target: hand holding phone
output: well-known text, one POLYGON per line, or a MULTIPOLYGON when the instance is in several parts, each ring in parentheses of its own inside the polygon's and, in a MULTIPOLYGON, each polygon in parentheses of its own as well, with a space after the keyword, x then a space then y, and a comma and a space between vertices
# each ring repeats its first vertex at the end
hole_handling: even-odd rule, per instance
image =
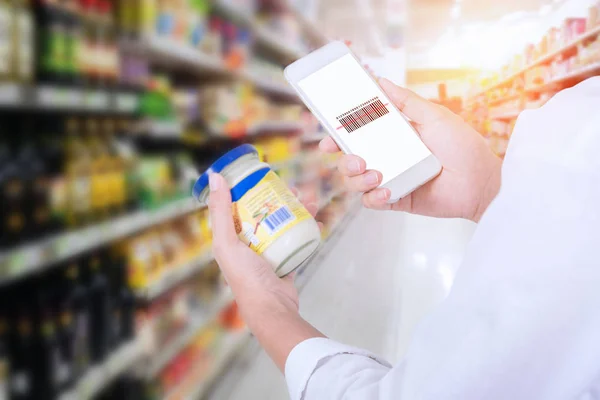
POLYGON ((391 191, 390 203, 396 202, 438 175, 442 165, 419 138, 415 130, 368 73, 363 68, 347 46, 340 42, 332 42, 290 65, 285 70, 285 76, 308 107, 327 130, 342 151, 348 154, 355 154, 364 159, 369 169, 380 171, 382 175, 380 187, 387 188, 391 191))
MULTIPOLYGON (((369 184, 367 177, 375 171, 367 171, 365 161, 355 155, 344 155, 338 159, 338 169, 345 178, 345 185, 348 190, 356 192, 363 192, 362 201, 365 206, 372 209, 402 211, 421 215, 446 218, 464 218, 477 222, 498 192, 500 185, 501 160, 495 156, 482 136, 461 118, 446 108, 433 103, 404 88, 398 86, 382 78, 380 84, 390 99, 408 117, 413 121, 422 140, 436 155, 444 167, 440 175, 402 199, 392 204, 386 203, 390 196, 389 190, 369 184), (360 169, 351 171, 349 167, 358 165, 360 169)), ((326 153, 335 153, 341 151, 330 136, 321 141, 319 148, 326 153)))

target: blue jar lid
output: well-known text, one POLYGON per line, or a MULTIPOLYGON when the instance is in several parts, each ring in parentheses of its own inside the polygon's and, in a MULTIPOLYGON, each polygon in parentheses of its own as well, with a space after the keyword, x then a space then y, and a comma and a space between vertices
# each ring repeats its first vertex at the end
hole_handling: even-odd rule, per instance
POLYGON ((206 189, 209 184, 209 175, 213 173, 220 173, 228 166, 243 156, 250 154, 254 154, 258 155, 257 149, 253 146, 249 144, 244 144, 226 153, 217 160, 200 176, 194 185, 192 190, 192 194, 195 199, 198 200, 201 192, 206 189))

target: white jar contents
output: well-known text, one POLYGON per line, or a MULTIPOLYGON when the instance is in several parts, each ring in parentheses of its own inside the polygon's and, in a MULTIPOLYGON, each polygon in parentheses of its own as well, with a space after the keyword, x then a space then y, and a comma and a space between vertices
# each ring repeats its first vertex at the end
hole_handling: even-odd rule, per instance
POLYGON ((238 238, 267 260, 273 267, 278 276, 283 277, 297 268, 317 249, 320 243, 321 235, 316 221, 276 174, 271 169, 269 165, 260 161, 257 150, 252 146, 247 144, 230 151, 220 158, 198 179, 193 189, 193 195, 201 204, 208 204, 210 193, 208 186, 208 174, 213 173, 221 173, 231 187, 234 221, 238 238))

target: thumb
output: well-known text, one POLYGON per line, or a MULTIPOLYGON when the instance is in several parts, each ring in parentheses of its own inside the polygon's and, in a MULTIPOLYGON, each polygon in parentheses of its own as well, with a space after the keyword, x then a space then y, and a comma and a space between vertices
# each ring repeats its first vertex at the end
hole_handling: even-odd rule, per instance
POLYGON ((378 82, 394 104, 402 113, 415 122, 420 125, 426 124, 434 121, 442 116, 441 108, 435 104, 421 97, 415 93, 405 88, 403 88, 384 78, 383 78, 378 82))
MULTIPOLYGON (((236 244, 238 240, 234 225, 232 211, 232 203, 230 189, 225 179, 220 174, 209 174, 209 181, 210 192, 209 203, 209 209, 213 234, 214 248, 215 253, 226 252, 228 248, 236 244)), ((214 254, 218 257, 223 254, 214 254)))

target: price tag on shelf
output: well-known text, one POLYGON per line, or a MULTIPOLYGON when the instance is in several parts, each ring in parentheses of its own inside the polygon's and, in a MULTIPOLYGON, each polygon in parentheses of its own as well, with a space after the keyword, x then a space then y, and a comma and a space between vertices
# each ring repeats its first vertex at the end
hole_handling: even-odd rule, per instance
POLYGON ((117 111, 122 112, 133 112, 137 111, 138 107, 138 97, 135 95, 123 93, 116 94, 115 103, 117 111))
POLYGON ((7 105, 11 105, 15 106, 22 102, 22 92, 19 86, 12 84, 0 84, 0 104, 7 105))
POLYGON ((78 385, 77 390, 79 400, 80 399, 91 399, 96 393, 98 388, 102 386, 105 382, 104 375, 100 367, 96 367, 88 372, 82 380, 78 385))
POLYGON ((109 96, 106 92, 98 91, 92 91, 85 93, 84 103, 87 109, 98 111, 100 110, 104 110, 108 109, 109 100, 109 96))

